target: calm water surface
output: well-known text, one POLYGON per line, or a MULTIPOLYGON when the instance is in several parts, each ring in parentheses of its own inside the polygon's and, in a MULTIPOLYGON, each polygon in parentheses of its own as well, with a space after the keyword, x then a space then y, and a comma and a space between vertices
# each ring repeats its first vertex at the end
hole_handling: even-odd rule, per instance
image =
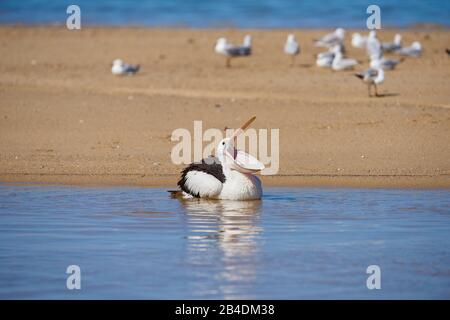
POLYGON ((0 298, 60 298, 64 299, 91 298, 225 299, 372 298, 450 298, 450 190, 395 190, 268 188, 262 201, 251 202, 213 201, 191 201, 183 203, 170 197, 164 189, 140 188, 90 188, 47 186, 0 185, 0 298), (74 264, 80 266, 82 290, 66 290, 66 267, 74 264), (375 264, 381 267, 381 290, 368 290, 366 286, 366 267, 375 264))

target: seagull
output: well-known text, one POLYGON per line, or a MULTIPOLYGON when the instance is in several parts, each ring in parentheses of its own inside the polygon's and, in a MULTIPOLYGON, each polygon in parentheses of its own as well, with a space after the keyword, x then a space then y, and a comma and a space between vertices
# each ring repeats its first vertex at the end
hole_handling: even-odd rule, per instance
POLYGON ((392 52, 401 49, 402 45, 402 38, 400 34, 396 34, 394 37, 394 38, 393 42, 382 43, 381 47, 384 53, 385 52, 392 52))
POLYGON ((376 33, 373 29, 372 31, 370 31, 367 41, 367 45, 366 47, 368 56, 370 57, 376 54, 381 55, 382 53, 382 51, 381 44, 376 35, 376 33))
POLYGON ((334 32, 330 33, 315 41, 316 46, 325 47, 330 47, 338 43, 342 43, 344 41, 345 35, 345 30, 341 28, 337 28, 334 32))
POLYGON ((115 75, 123 75, 127 74, 128 75, 132 75, 138 72, 140 68, 140 65, 132 65, 124 63, 121 59, 115 59, 112 64, 111 72, 115 75))
POLYGON ((262 195, 262 187, 260 179, 253 174, 265 169, 264 165, 255 158, 245 152, 235 149, 236 140, 238 136, 245 131, 256 118, 255 116, 248 120, 245 124, 235 131, 231 137, 221 140, 216 149, 216 157, 211 157, 203 159, 200 163, 193 163, 188 166, 181 172, 181 177, 177 184, 182 191, 171 192, 180 194, 184 199, 193 198, 203 198, 233 200, 253 200, 260 199, 262 195))
POLYGON ((298 43, 295 38, 294 34, 289 34, 285 43, 284 49, 284 53, 291 56, 291 65, 292 67, 295 63, 295 58, 300 52, 300 48, 298 43))
POLYGON ((380 69, 368 69, 362 72, 354 74, 364 82, 368 84, 368 92, 370 98, 371 96, 371 87, 374 86, 375 90, 375 96, 379 96, 377 90, 377 85, 382 83, 384 80, 384 73, 383 69, 379 68, 380 69))
POLYGON ((331 67, 335 54, 331 52, 326 52, 327 54, 329 53, 329 55, 325 55, 321 57, 318 56, 316 60, 316 65, 319 67, 331 67))
POLYGON ((402 48, 395 51, 397 53, 403 56, 419 57, 421 55, 422 49, 420 42, 414 41, 410 47, 408 47, 402 48))
POLYGON ((331 67, 334 58, 336 53, 339 52, 343 54, 345 52, 345 48, 343 44, 336 44, 327 51, 318 54, 317 57, 316 61, 316 65, 320 67, 331 67))
POLYGON ((343 58, 343 54, 340 52, 336 52, 331 66, 333 70, 338 71, 342 70, 351 69, 356 65, 359 63, 354 59, 343 58))
POLYGON ((351 43, 353 47, 358 48, 366 48, 367 44, 368 37, 366 36, 362 36, 358 33, 353 33, 351 43))
POLYGON ((252 48, 251 41, 252 39, 250 35, 245 35, 244 41, 242 45, 234 45, 227 42, 227 39, 223 37, 218 39, 216 43, 215 48, 216 53, 221 54, 226 56, 226 67, 230 67, 231 58, 236 57, 243 56, 247 56, 251 55, 252 48))
POLYGON ((392 70, 402 61, 400 60, 387 59, 382 55, 374 55, 370 57, 371 61, 370 62, 370 68, 375 69, 392 70))

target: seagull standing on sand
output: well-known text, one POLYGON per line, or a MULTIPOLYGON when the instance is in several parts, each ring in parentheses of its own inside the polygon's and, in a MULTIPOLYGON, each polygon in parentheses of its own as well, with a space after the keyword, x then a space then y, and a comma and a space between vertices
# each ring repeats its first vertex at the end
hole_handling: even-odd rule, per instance
POLYGON ((396 34, 394 37, 394 38, 393 42, 382 43, 381 47, 384 53, 385 52, 392 52, 401 49, 402 45, 402 38, 400 34, 396 34))
POLYGON ((410 47, 401 48, 401 49, 394 51, 397 53, 403 56, 418 57, 421 55, 422 49, 421 44, 415 40, 410 47))
POLYGON ((226 66, 229 67, 231 66, 231 59, 234 57, 247 56, 251 55, 252 47, 251 40, 252 40, 250 35, 245 35, 244 41, 242 45, 235 45, 228 43, 226 38, 219 38, 216 43, 215 48, 216 53, 221 54, 226 56, 226 66))
POLYGON ((368 69, 362 72, 358 73, 354 75, 359 78, 368 85, 368 93, 370 98, 372 96, 371 91, 371 87, 374 86, 375 90, 375 96, 378 96, 377 85, 382 83, 384 80, 384 73, 383 69, 379 68, 380 69, 368 69))
POLYGON ((262 195, 262 188, 260 179, 253 174, 264 169, 264 165, 255 158, 248 154, 235 148, 237 137, 254 121, 256 117, 252 117, 240 128, 236 130, 230 138, 226 138, 220 141, 216 149, 216 157, 210 157, 202 160, 201 163, 192 163, 182 171, 182 175, 178 183, 181 191, 172 191, 173 196, 179 195, 184 198, 203 198, 233 200, 251 200, 260 199, 262 195))
POLYGON ((330 47, 334 45, 339 43, 343 43, 345 36, 345 30, 341 28, 337 28, 334 32, 330 33, 315 41, 316 46, 325 47, 330 47))
POLYGON ((295 63, 295 58, 300 52, 300 47, 298 43, 295 38, 294 34, 289 34, 285 43, 284 49, 284 53, 291 56, 291 65, 292 67, 295 63))
POLYGON ((342 53, 340 52, 336 52, 331 66, 333 70, 338 71, 342 70, 351 69, 356 65, 359 63, 354 59, 344 58, 342 53))
POLYGON ((140 65, 132 65, 124 63, 121 59, 115 59, 113 62, 111 72, 115 75, 132 75, 138 72, 140 68, 140 65))

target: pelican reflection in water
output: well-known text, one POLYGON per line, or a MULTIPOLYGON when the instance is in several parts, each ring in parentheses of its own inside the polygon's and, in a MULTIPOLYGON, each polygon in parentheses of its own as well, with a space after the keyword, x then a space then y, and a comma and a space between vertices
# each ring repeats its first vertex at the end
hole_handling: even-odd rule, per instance
POLYGON ((210 281, 197 281, 194 288, 198 294, 208 293, 221 296, 226 299, 251 298, 246 296, 242 296, 246 286, 251 286, 255 278, 255 269, 259 248, 259 238, 263 228, 259 224, 261 201, 241 201, 223 200, 192 199, 188 200, 180 200, 180 203, 186 211, 188 220, 189 232, 187 239, 187 263, 198 267, 199 277, 215 277, 219 285, 213 286, 210 281), (217 258, 221 261, 220 267, 217 271, 217 258), (203 270, 209 270, 206 275, 203 270), (211 274, 211 267, 215 271, 211 274))

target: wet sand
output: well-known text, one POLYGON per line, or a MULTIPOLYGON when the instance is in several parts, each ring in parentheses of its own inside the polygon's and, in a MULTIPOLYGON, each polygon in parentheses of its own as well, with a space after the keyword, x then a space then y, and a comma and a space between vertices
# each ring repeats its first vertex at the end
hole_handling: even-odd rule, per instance
MULTIPOLYGON (((366 86, 352 75, 354 71, 336 72, 315 67, 314 55, 324 49, 312 46, 312 40, 327 31, 321 30, 294 30, 303 50, 294 67, 289 67, 290 59, 283 54, 282 47, 288 30, 208 30, 129 28, 84 28, 80 31, 70 31, 60 27, 3 27, 0 33, 0 182, 33 182, 102 185, 133 185, 174 187, 182 166, 173 165, 169 155, 175 143, 170 140, 171 132, 178 127, 193 130, 193 120, 203 120, 204 128, 236 127, 252 115, 256 115, 255 128, 280 128, 280 170, 278 175, 262 177, 266 185, 289 186, 410 187, 427 188, 450 187, 450 58, 444 51, 450 44, 450 32, 440 30, 421 32, 402 30, 405 45, 417 39, 424 47, 423 57, 406 59, 395 71, 386 71, 386 81, 380 87, 381 98, 368 98, 366 86), (233 60, 231 69, 224 68, 224 58, 213 53, 215 38, 225 36, 233 42, 240 42, 247 32, 254 36, 254 53, 252 57, 233 60), (110 61, 119 57, 128 62, 141 64, 142 71, 134 77, 113 77, 110 72, 110 61)), ((368 65, 364 50, 350 47, 350 30, 347 36, 348 55, 363 62, 356 70, 366 69, 368 65)), ((385 41, 391 40, 396 30, 381 31, 380 38, 385 41)))

